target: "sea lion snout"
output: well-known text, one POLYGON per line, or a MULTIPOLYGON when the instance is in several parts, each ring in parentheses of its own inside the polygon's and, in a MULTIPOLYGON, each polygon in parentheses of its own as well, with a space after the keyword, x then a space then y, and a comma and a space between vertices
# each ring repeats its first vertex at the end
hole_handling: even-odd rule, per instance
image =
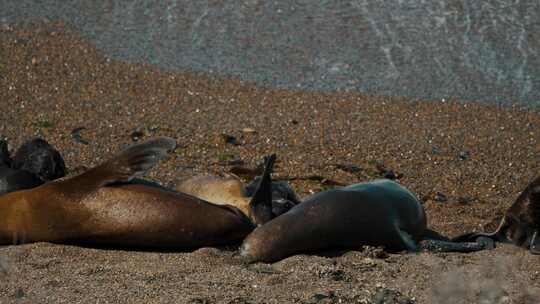
MULTIPOLYGON (((239 252, 241 257, 243 261, 247 263, 251 263, 259 261, 265 256, 263 250, 262 250, 265 246, 264 242, 260 238, 254 237, 252 231, 252 234, 248 235, 240 247, 239 252)), ((256 231, 257 229, 253 230, 256 231)))

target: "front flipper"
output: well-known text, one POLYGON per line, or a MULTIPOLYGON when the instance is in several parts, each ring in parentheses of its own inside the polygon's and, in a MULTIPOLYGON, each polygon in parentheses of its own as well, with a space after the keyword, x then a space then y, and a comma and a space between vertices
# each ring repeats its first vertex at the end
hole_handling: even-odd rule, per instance
POLYGON ((479 251, 493 248, 493 241, 488 238, 482 237, 476 242, 456 242, 437 240, 433 240, 429 239, 420 241, 420 248, 422 251, 437 252, 458 252, 465 253, 479 251))

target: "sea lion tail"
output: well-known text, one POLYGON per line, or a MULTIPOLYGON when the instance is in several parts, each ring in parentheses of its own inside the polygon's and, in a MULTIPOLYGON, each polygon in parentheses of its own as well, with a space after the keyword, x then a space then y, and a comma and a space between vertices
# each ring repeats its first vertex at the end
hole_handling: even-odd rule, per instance
POLYGON ((249 215, 253 222, 257 225, 261 225, 271 220, 272 218, 272 182, 271 175, 276 158, 276 154, 271 154, 273 155, 265 156, 265 165, 262 177, 260 180, 256 189, 249 204, 249 215))

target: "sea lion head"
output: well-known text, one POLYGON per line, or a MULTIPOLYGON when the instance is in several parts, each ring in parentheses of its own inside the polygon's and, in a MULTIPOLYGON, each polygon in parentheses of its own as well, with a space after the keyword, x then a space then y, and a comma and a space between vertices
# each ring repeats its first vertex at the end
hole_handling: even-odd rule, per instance
POLYGON ((17 151, 13 159, 12 166, 15 169, 25 170, 34 174, 44 181, 51 181, 65 176, 66 174, 65 162, 59 152, 46 141, 39 138, 34 138, 24 143, 17 151))
POLYGON ((529 249, 532 254, 540 254, 540 237, 539 233, 540 229, 540 176, 538 176, 524 189, 509 209, 508 209, 500 222, 499 226, 493 233, 469 233, 453 238, 452 241, 457 242, 477 241, 480 238, 488 238, 496 242, 503 242, 512 243, 517 246, 529 249))
MULTIPOLYGON (((271 203, 272 217, 276 217, 288 211, 295 206, 300 203, 300 201, 292 188, 286 181, 271 181, 271 203)), ((253 194, 256 190, 262 178, 261 176, 258 176, 250 183, 245 187, 246 192, 248 196, 253 196, 253 194)))
POLYGON ((540 254, 540 237, 538 233, 540 229, 540 176, 529 184, 506 213, 499 228, 499 232, 502 236, 516 245, 522 247, 529 249, 534 254, 540 254))

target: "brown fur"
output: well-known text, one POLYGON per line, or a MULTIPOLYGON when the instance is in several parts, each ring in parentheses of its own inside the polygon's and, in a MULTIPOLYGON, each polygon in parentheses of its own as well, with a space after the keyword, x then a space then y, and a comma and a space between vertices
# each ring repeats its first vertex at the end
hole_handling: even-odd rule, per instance
POLYGON ((176 191, 187 193, 212 203, 221 205, 226 204, 232 205, 238 208, 247 216, 250 212, 249 207, 250 199, 247 195, 243 184, 241 180, 235 176, 230 175, 225 177, 221 177, 209 175, 205 176, 196 176, 185 181, 176 187, 176 191))
POLYGON ((494 241, 512 243, 518 246, 530 249, 533 254, 540 254, 540 240, 534 236, 538 234, 540 226, 540 176, 538 176, 523 190, 511 207, 507 210, 496 231, 489 233, 468 233, 457 237, 452 240, 462 242, 474 240, 481 237, 485 237, 493 239, 494 241))
POLYGON ((160 138, 129 148, 103 164, 75 177, 48 183, 34 189, 10 193, 0 197, 0 244, 35 242, 74 243, 95 246, 110 246, 164 249, 179 249, 221 245, 240 240, 252 230, 253 226, 249 219, 234 207, 216 205, 186 194, 173 192, 150 186, 133 184, 109 185, 111 183, 128 181, 143 174, 159 159, 164 157, 165 151, 174 148, 174 141, 167 138, 160 138))

